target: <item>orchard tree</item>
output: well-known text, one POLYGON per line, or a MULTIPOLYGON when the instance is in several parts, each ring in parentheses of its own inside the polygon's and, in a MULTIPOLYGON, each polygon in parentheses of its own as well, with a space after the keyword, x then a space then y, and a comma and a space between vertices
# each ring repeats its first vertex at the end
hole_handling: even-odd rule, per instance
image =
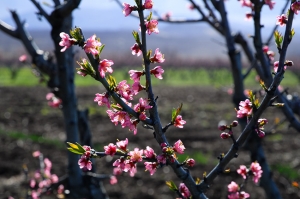
MULTIPOLYGON (((215 20, 214 24, 225 37, 232 66, 235 89, 233 100, 237 107, 237 118, 247 118, 240 121, 242 128, 242 133, 236 140, 231 129, 239 124, 236 120, 229 125, 223 125, 219 127, 221 131, 228 131, 221 134, 222 139, 232 138, 233 144, 226 155, 221 155, 219 164, 200 182, 195 182, 189 173, 183 167, 189 165, 186 161, 180 164, 176 159, 175 153, 182 153, 185 148, 179 139, 174 145, 169 144, 165 133, 172 124, 180 128, 185 122, 179 114, 182 106, 173 111, 171 123, 162 128, 157 110, 157 104, 152 91, 151 74, 158 78, 162 77, 163 70, 160 65, 151 69, 149 64, 165 62, 164 57, 157 47, 152 57, 152 50, 148 50, 146 46, 146 34, 159 33, 157 20, 152 18, 152 12, 148 17, 144 16, 143 10, 152 8, 154 3, 150 0, 145 2, 137 1, 135 6, 123 2, 123 12, 126 17, 137 10, 141 33, 133 31, 133 35, 136 42, 132 47, 132 54, 143 55, 143 70, 139 71, 133 70, 128 71, 134 83, 131 91, 130 86, 123 80, 118 85, 112 75, 105 75, 105 72, 112 73, 112 61, 100 58, 101 47, 98 54, 88 55, 90 61, 82 60, 79 71, 82 76, 89 75, 102 83, 108 91, 102 94, 97 94, 98 105, 104 105, 111 109, 107 111, 112 122, 116 124, 120 123, 123 128, 127 127, 136 133, 136 125, 140 123, 153 128, 155 137, 162 150, 162 154, 157 155, 148 148, 141 150, 137 148, 132 151, 127 150, 127 140, 105 146, 105 152, 96 152, 87 146, 71 143, 69 150, 82 155, 81 160, 81 167, 91 168, 90 158, 108 155, 117 155, 122 156, 112 164, 122 171, 129 172, 133 175, 136 171, 136 163, 144 160, 155 159, 150 162, 144 162, 146 168, 152 175, 161 164, 171 166, 174 171, 184 184, 179 188, 172 182, 167 183, 171 189, 177 192, 182 198, 189 198, 191 193, 193 198, 206 198, 204 193, 210 186, 214 178, 224 171, 225 167, 230 160, 236 157, 239 149, 248 141, 248 148, 252 152, 251 157, 255 162, 250 166, 255 182, 263 175, 261 184, 264 188, 268 198, 281 198, 277 188, 272 180, 259 139, 265 135, 263 128, 267 120, 260 117, 268 106, 283 106, 283 102, 289 103, 277 89, 283 77, 285 68, 294 64, 290 61, 285 59, 287 48, 294 34, 292 29, 293 15, 298 12, 298 2, 293 1, 289 2, 290 9, 287 16, 283 14, 277 18, 279 24, 286 25, 284 37, 275 31, 275 40, 280 56, 280 60, 274 63, 274 78, 270 71, 270 58, 262 44, 261 37, 260 13, 262 6, 267 5, 272 8, 274 1, 242 1, 242 4, 251 8, 255 27, 254 44, 257 58, 255 65, 260 76, 262 88, 266 94, 260 103, 253 93, 249 92, 248 100, 244 94, 243 79, 240 55, 235 49, 233 36, 231 34, 226 14, 224 1, 210 1, 221 17, 221 22, 216 18, 213 12, 209 15, 215 20), (145 90, 148 98, 140 98, 139 103, 134 106, 133 111, 130 107, 128 100, 132 100, 132 95, 145 90), (150 117, 145 116, 145 110, 149 110, 150 117), (145 76, 145 82, 141 84, 141 76, 145 76), (281 103, 274 103, 276 98, 281 103), (114 98, 111 103, 109 97, 114 98), (259 163, 263 164, 262 168, 259 163)), ((228 186, 230 194, 228 198, 248 198, 249 194, 240 191, 235 182, 228 186)), ((83 36, 80 29, 74 29, 72 35, 78 45, 84 48, 83 36)), ((298 122, 294 117, 292 110, 289 106, 284 106, 283 110, 288 111, 287 118, 293 117, 291 121, 296 129, 298 122)), ((249 170, 244 165, 238 171, 246 180, 249 170)), ((192 0, 194 8, 200 9, 192 0)), ((208 2, 204 1, 205 5, 210 8, 208 2)))
MULTIPOLYGON (((48 76, 47 85, 52 93, 47 95, 47 99, 51 101, 50 104, 55 107, 61 107, 64 118, 64 122, 66 134, 66 140, 70 142, 81 142, 91 146, 91 133, 89 127, 87 116, 87 111, 80 111, 77 107, 77 100, 75 92, 74 79, 74 52, 72 51, 72 47, 62 53, 62 48, 60 44, 61 36, 61 32, 68 32, 73 28, 72 19, 72 13, 79 5, 82 0, 67 0, 61 1, 57 0, 53 0, 54 5, 53 10, 49 15, 36 0, 30 0, 34 4, 38 11, 38 17, 44 17, 51 26, 51 37, 54 43, 54 55, 48 52, 42 50, 41 51, 23 25, 26 23, 21 20, 16 11, 10 10, 11 14, 17 26, 14 28, 0 20, 0 30, 15 38, 20 40, 23 44, 31 58, 32 64, 37 67, 41 74, 48 76)), ((72 153, 68 152, 68 171, 67 188, 70 190, 71 198, 107 198, 101 183, 98 179, 93 180, 94 177, 90 176, 87 172, 82 172, 78 166, 78 156, 72 153)))
MULTIPOLYGON (((127 172, 134 176, 137 171, 137 163, 144 161, 145 169, 152 175, 161 167, 170 166, 182 183, 178 186, 170 180, 166 184, 182 198, 207 198, 205 193, 217 176, 226 171, 226 165, 234 158, 238 158, 238 152, 248 140, 254 139, 256 142, 249 142, 249 148, 255 148, 257 155, 251 155, 253 163, 248 167, 241 165, 237 172, 246 180, 252 175, 254 183, 258 183, 260 178, 269 198, 280 198, 280 194, 271 180, 268 167, 265 163, 261 145, 255 145, 252 143, 260 143, 259 139, 265 135, 264 129, 267 119, 260 118, 263 112, 271 105, 278 106, 283 104, 273 103, 282 96, 277 89, 280 84, 287 66, 291 66, 293 62, 286 60, 286 51, 294 33, 292 26, 294 14, 297 14, 300 6, 298 1, 289 1, 289 9, 288 16, 280 16, 277 22, 287 26, 283 36, 276 32, 275 39, 280 55, 279 62, 275 62, 274 77, 270 71, 270 64, 263 63, 267 58, 263 50, 260 31, 260 12, 263 5, 273 6, 272 1, 241 1, 247 6, 251 8, 255 23, 255 32, 254 41, 257 57, 256 63, 261 79, 261 85, 265 93, 261 103, 253 93, 249 91, 249 96, 244 96, 243 76, 241 72, 241 66, 240 55, 235 51, 234 40, 229 28, 224 1, 211 0, 210 4, 204 0, 207 10, 211 4, 219 13, 221 21, 212 13, 210 14, 219 30, 225 36, 232 67, 235 90, 233 98, 237 108, 236 113, 239 121, 234 121, 230 124, 219 126, 221 139, 231 139, 233 144, 226 154, 220 154, 219 162, 209 173, 204 175, 202 180, 194 180, 188 168, 194 166, 196 162, 191 158, 179 163, 175 155, 184 153, 185 147, 181 140, 169 144, 166 132, 171 130, 171 125, 182 129, 186 123, 180 114, 182 108, 182 104, 170 113, 172 119, 169 124, 163 125, 160 120, 157 101, 152 89, 152 77, 162 79, 164 71, 161 66, 152 67, 152 64, 162 63, 166 60, 158 47, 154 50, 147 50, 147 34, 159 33, 158 22, 152 15, 145 16, 143 11, 153 9, 153 0, 136 0, 134 5, 123 3, 123 12, 126 17, 133 12, 138 13, 140 32, 132 31, 135 42, 131 48, 132 54, 143 57, 142 68, 138 70, 130 69, 129 74, 134 83, 130 85, 124 80, 118 83, 113 76, 113 61, 101 58, 101 52, 105 47, 95 35, 85 39, 82 30, 78 28, 72 28, 70 22, 61 19, 70 15, 72 10, 78 6, 79 2, 69 1, 61 6, 59 1, 55 1, 56 9, 48 16, 38 3, 33 1, 40 12, 50 23, 53 28, 51 33, 55 46, 55 54, 58 64, 53 64, 52 59, 48 60, 44 53, 39 50, 26 33, 16 13, 12 12, 18 28, 14 30, 6 24, 1 23, 1 29, 22 40, 33 59, 33 63, 39 67, 41 71, 49 75, 48 86, 53 89, 52 99, 56 102, 62 101, 62 108, 65 118, 68 145, 71 152, 82 155, 78 162, 77 156, 69 156, 69 180, 73 197, 80 197, 87 193, 81 193, 88 184, 83 183, 81 173, 78 168, 93 169, 92 157, 119 156, 114 163, 114 174, 118 175, 122 172, 127 172), (103 152, 98 152, 91 148, 91 143, 85 142, 79 139, 78 120, 74 90, 72 62, 72 45, 78 45, 84 49, 88 58, 78 61, 79 67, 76 72, 82 76, 89 76, 100 82, 107 91, 103 94, 97 93, 94 100, 98 105, 108 107, 107 113, 112 122, 116 125, 120 124, 123 128, 127 128, 137 135, 137 125, 141 125, 153 132, 154 138, 161 148, 161 151, 155 153, 153 149, 148 146, 142 146, 133 150, 129 150, 128 144, 130 140, 126 139, 106 145, 103 152), (146 95, 139 99, 137 104, 132 107, 131 102, 138 93, 146 95), (36 61, 37 57, 41 57, 40 59, 54 68, 41 67, 46 65, 36 61), (240 135, 237 135, 235 127, 240 123, 242 129, 240 135), (72 175, 76 176, 75 181, 70 180, 72 175), (265 70, 268 74, 262 73, 261 68, 265 70)), ((232 181, 228 186, 228 198, 248 198, 249 194, 244 191, 242 186, 232 181)), ((192 1, 194 9, 202 10, 192 1)), ((100 193, 92 195, 99 198, 100 193)), ((297 124, 297 120, 292 120, 293 124, 297 124)))

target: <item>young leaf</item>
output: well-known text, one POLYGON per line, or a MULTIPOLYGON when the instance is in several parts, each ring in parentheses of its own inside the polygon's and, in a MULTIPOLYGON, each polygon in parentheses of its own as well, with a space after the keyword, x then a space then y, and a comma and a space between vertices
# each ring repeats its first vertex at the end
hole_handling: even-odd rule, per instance
POLYGON ((177 116, 180 114, 183 104, 181 103, 179 107, 177 109, 173 108, 172 111, 172 122, 174 122, 177 116))
POLYGON ((141 42, 140 43, 139 33, 137 31, 133 31, 132 34, 136 42, 136 43, 140 44, 141 42))
POLYGON ((107 75, 106 79, 109 85, 111 90, 113 90, 116 86, 117 85, 116 82, 115 78, 113 76, 109 75, 107 75))
POLYGON ((174 182, 172 181, 166 181, 166 185, 168 186, 170 190, 175 191, 179 190, 178 189, 174 182))
POLYGON ((85 153, 85 149, 78 143, 74 143, 76 144, 68 142, 67 143, 70 147, 68 149, 69 151, 74 153, 78 154, 82 155, 81 154, 85 153))

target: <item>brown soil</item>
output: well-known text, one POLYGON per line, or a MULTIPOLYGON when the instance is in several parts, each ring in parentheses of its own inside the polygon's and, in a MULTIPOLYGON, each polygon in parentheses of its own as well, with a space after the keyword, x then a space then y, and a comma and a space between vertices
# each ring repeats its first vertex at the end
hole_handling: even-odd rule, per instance
MULTIPOLYGON (((0 181, 0 198, 11 196, 15 198, 25 198, 25 188, 26 183, 21 165, 27 165, 30 176, 38 167, 38 160, 32 157, 32 151, 39 150, 53 162, 53 172, 60 176, 65 175, 67 162, 66 157, 67 151, 62 144, 65 140, 63 120, 60 110, 48 108, 45 97, 48 90, 42 87, 30 88, 14 88, 0 87, 0 181), (32 139, 20 139, 20 135, 14 132, 21 132, 32 139), (45 140, 57 140, 53 143, 41 143, 45 140), (42 136, 43 139, 34 139, 33 135, 42 136)), ((182 114, 187 123, 184 129, 170 128, 167 133, 170 144, 181 139, 186 147, 186 152, 190 157, 199 156, 202 161, 197 163, 190 171, 194 177, 202 178, 204 172, 209 172, 217 162, 217 156, 227 151, 231 145, 231 141, 219 139, 220 132, 217 128, 219 121, 224 120, 228 123, 235 119, 235 112, 229 95, 223 89, 190 87, 186 88, 158 87, 154 91, 157 96, 160 114, 163 125, 167 124, 171 116, 171 109, 184 102, 182 114)), ((273 177, 280 190, 283 198, 300 198, 300 190, 291 186, 292 179, 288 176, 294 174, 299 178, 293 179, 299 182, 300 168, 300 135, 295 130, 288 128, 288 124, 284 124, 275 130, 276 134, 266 136, 263 141, 268 163, 273 167, 280 165, 291 168, 293 172, 280 173, 278 169, 273 170, 273 177)), ((113 143, 118 139, 129 138, 129 148, 144 148, 150 146, 158 151, 159 147, 153 138, 152 132, 140 127, 136 136, 119 126, 114 126, 105 114, 105 107, 99 107, 93 102, 94 94, 103 91, 95 86, 90 88, 81 88, 77 90, 79 108, 90 108, 90 126, 92 130, 94 146, 99 150, 109 143, 113 143)), ((137 175, 133 179, 126 173, 118 178, 118 184, 110 185, 108 180, 103 181, 110 199, 136 199, 140 198, 151 199, 169 199, 176 198, 176 194, 170 191, 164 183, 172 179, 178 186, 180 182, 168 167, 159 170, 151 177, 148 172, 144 172, 143 164, 139 165, 137 175)), ((219 176, 206 194, 210 198, 226 198, 227 192, 227 186, 232 180, 242 182, 241 177, 233 173, 219 176)), ((105 158, 96 160, 98 173, 112 174, 112 164, 115 159, 105 158)), ((239 157, 231 162, 228 166, 233 172, 241 164, 250 165, 248 151, 241 151, 239 157)), ((250 193, 252 198, 265 198, 263 190, 249 181, 244 190, 250 193)), ((269 108, 264 116, 271 122, 267 126, 267 130, 271 129, 275 118, 284 119, 279 109, 269 108)), ((235 133, 239 135, 238 128, 235 133)))

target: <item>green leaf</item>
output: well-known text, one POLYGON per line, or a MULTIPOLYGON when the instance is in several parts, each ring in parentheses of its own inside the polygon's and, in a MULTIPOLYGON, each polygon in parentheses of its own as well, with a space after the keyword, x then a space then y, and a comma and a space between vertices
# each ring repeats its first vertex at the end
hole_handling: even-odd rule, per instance
POLYGON ((146 20, 149 21, 151 20, 152 16, 152 12, 150 12, 150 13, 146 20))
POLYGON ((179 107, 177 109, 173 108, 172 111, 172 122, 174 122, 177 116, 180 114, 183 104, 181 103, 179 107))
POLYGON ((109 85, 111 90, 113 90, 116 86, 117 85, 116 82, 115 78, 112 76, 108 74, 106 78, 107 81, 109 85))
POLYGON ((295 34, 295 32, 294 28, 293 28, 290 33, 289 35, 290 41, 292 39, 295 34))
POLYGON ((81 29, 77 27, 72 30, 70 30, 70 34, 72 37, 72 38, 76 39, 79 44, 82 42, 83 38, 82 34, 81 33, 81 29))
POLYGON ((99 56, 100 56, 105 46, 104 44, 102 45, 98 48, 99 56))
POLYGON ((172 181, 166 181, 166 185, 168 186, 170 190, 175 191, 179 190, 178 189, 174 182, 172 181))
POLYGON ((85 153, 85 149, 78 143, 74 143, 76 144, 68 142, 67 143, 70 147, 68 149, 69 151, 74 153, 78 154, 82 155, 81 154, 85 153))
POLYGON ((137 31, 133 31, 132 34, 136 42, 136 43, 141 44, 139 36, 139 33, 137 31))

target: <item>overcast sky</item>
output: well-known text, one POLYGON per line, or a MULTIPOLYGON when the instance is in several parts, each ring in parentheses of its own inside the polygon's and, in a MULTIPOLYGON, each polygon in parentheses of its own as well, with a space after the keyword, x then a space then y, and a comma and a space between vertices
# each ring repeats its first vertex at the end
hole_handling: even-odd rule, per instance
MULTIPOLYGON (((132 17, 124 17, 121 9, 114 0, 82 0, 80 6, 81 7, 74 12, 74 24, 83 28, 91 30, 101 27, 101 30, 136 29, 136 20, 132 17)), ((34 13, 36 9, 30 0, 0 0, 0 19, 12 25, 15 25, 11 19, 8 9, 18 10, 17 11, 22 18, 26 20, 29 29, 48 29, 50 28, 49 24, 45 23, 39 21, 34 13)), ((189 1, 185 0, 153 0, 155 9, 161 14, 171 11, 173 17, 178 19, 191 18, 199 18, 199 14, 195 11, 190 11, 188 8, 189 1)), ((245 22, 244 17, 245 14, 250 8, 241 7, 240 3, 236 0, 226 0, 226 6, 232 29, 236 26, 240 29, 247 26, 251 28, 252 22, 245 22)), ((275 8, 271 11, 266 5, 263 9, 263 24, 272 28, 276 21, 276 17, 281 11, 284 0, 276 0, 275 8)), ((296 30, 300 28, 300 23, 295 23, 296 30)), ((126 0, 127 3, 133 4, 134 0, 126 0)), ((44 6, 47 11, 50 12, 51 8, 44 6)), ((45 2, 52 3, 52 0, 45 0, 45 2)), ((165 23, 161 26, 167 25, 165 23)))

